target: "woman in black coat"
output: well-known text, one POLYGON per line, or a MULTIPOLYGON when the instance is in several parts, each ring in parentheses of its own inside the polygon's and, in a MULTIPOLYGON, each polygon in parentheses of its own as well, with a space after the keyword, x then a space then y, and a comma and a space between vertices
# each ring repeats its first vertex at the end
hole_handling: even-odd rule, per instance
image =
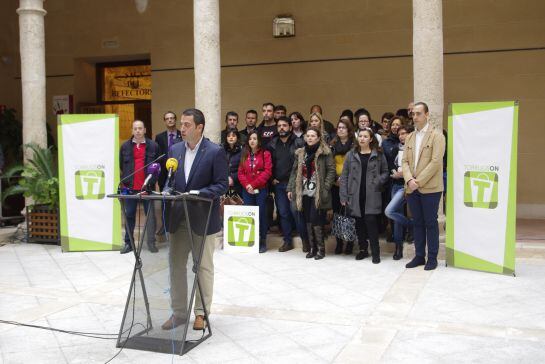
POLYGON ((347 212, 356 218, 356 228, 360 250, 356 257, 357 261, 369 256, 368 251, 367 240, 368 238, 371 246, 372 260, 374 264, 380 263, 380 255, 378 231, 378 218, 382 211, 382 199, 381 192, 383 187, 388 180, 389 176, 387 163, 384 154, 379 150, 378 142, 375 134, 369 127, 358 131, 357 143, 353 149, 347 153, 340 179, 340 201, 342 205, 347 207, 347 212))
POLYGON ((226 137, 226 141, 223 146, 229 165, 229 189, 235 192, 240 196, 242 195, 242 188, 238 178, 238 168, 240 163, 242 147, 240 141, 240 136, 239 132, 235 129, 230 129, 227 133, 226 137))

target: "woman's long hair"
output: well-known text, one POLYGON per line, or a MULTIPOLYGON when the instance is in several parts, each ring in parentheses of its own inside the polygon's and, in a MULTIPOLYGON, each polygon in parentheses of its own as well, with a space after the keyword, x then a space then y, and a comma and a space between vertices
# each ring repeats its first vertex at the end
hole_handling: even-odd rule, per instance
POLYGON ((315 112, 310 114, 308 125, 310 126, 311 124, 311 120, 314 116, 318 118, 320 122, 319 131, 320 129, 321 136, 320 138, 325 135, 324 128, 324 123, 323 118, 321 114, 317 112, 315 112))
POLYGON ((302 133, 306 132, 307 127, 307 123, 301 113, 297 111, 290 113, 289 118, 291 122, 291 119, 294 114, 300 121, 301 126, 301 130, 304 132, 302 133))
POLYGON ((375 150, 377 151, 381 151, 380 147, 379 146, 378 141, 375 134, 371 128, 367 127, 366 128, 358 130, 358 140, 356 140, 354 144, 354 148, 355 152, 359 153, 361 150, 361 148, 359 144, 359 137, 360 133, 364 132, 368 132, 371 138, 371 140, 369 144, 371 151, 375 150))
POLYGON ((249 144, 250 138, 253 134, 255 134, 257 138, 257 150, 260 150, 262 145, 261 138, 259 134, 256 130, 254 130, 249 133, 243 149, 241 155, 240 166, 244 166, 244 164, 249 156, 251 151, 251 148, 249 144))

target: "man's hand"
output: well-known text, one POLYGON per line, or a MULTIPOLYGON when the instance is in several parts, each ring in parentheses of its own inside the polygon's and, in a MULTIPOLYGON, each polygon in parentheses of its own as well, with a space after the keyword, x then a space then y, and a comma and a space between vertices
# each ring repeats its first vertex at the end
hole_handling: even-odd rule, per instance
POLYGON ((233 186, 234 185, 234 181, 233 181, 232 177, 229 176, 228 178, 229 182, 229 186, 233 186))
POLYGON ((347 202, 346 204, 346 201, 342 201, 340 202, 342 206, 346 206, 347 202))
POLYGON ((411 179, 408 184, 408 188, 409 187, 411 191, 414 191, 418 189, 419 187, 417 183, 414 179, 411 179))
POLYGON ((287 192, 287 197, 289 201, 292 201, 292 192, 287 192))
POLYGON ((335 186, 339 187, 340 185, 340 177, 336 179, 335 182, 335 186))
POLYGON ((275 179, 273 179, 272 184, 275 185, 279 183, 279 180, 275 179))
POLYGON ((249 183, 246 187, 246 191, 251 194, 254 194, 254 189, 249 183))

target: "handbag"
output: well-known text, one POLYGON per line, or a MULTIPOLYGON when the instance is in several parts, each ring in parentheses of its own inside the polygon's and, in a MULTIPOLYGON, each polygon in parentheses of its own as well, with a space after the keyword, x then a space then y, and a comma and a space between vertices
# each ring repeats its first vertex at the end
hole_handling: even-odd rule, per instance
POLYGON ((243 205, 244 203, 242 199, 234 190, 230 189, 229 189, 225 195, 221 196, 220 201, 220 212, 221 216, 223 216, 224 208, 225 205, 243 205))
POLYGON ((356 240, 356 235, 355 218, 346 215, 346 207, 342 206, 339 213, 334 213, 332 227, 332 235, 338 238, 348 242, 356 240))

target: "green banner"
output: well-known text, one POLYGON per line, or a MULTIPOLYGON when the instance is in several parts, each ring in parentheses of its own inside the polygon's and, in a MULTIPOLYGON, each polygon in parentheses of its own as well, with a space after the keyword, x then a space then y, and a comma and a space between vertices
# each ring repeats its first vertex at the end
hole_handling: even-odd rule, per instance
POLYGON ((116 193, 119 180, 119 141, 118 116, 113 114, 92 114, 90 115, 60 115, 58 121, 60 208, 61 244, 64 252, 83 251, 103 251, 120 250, 122 245, 121 236, 121 214, 120 205, 117 200, 105 198, 107 194, 116 193))
POLYGON ((518 118, 518 103, 514 101, 506 102, 458 103, 449 105, 448 134, 447 211, 446 254, 447 264, 451 266, 475 270, 506 274, 515 274, 516 190, 517 168, 518 118))

